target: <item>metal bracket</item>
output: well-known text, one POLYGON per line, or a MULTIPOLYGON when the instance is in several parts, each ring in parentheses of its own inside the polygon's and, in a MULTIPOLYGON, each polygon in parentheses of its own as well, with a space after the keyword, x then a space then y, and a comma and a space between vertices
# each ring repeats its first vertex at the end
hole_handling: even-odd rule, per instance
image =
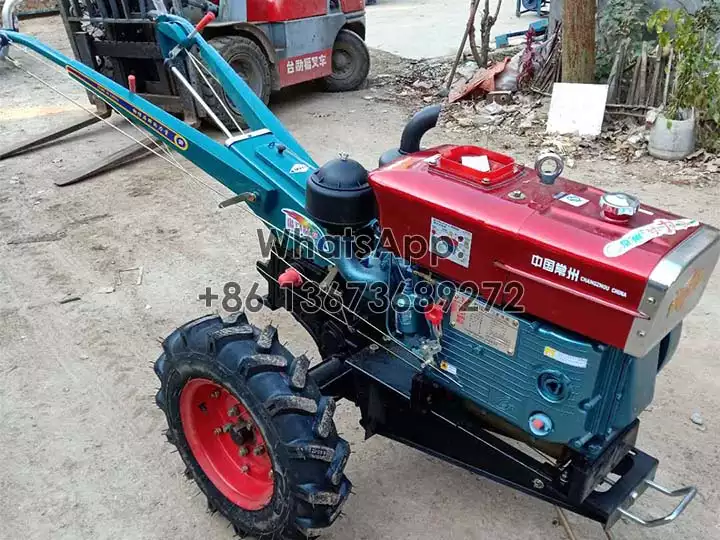
POLYGON ((257 199, 257 194, 252 192, 245 192, 225 200, 219 203, 219 208, 224 208, 243 202, 255 202, 257 199))
MULTIPOLYGON (((645 481, 648 487, 670 497, 683 497, 679 504, 668 514, 662 517, 648 520, 642 518, 632 513, 626 509, 618 508, 618 512, 635 523, 648 528, 661 526, 670 523, 682 514, 697 493, 696 486, 688 486, 672 491, 662 486, 651 480, 647 479, 645 481)), ((641 496, 634 493, 631 501, 634 502, 641 496)))
POLYGON ((271 133, 270 129, 264 128, 252 131, 228 138, 225 142, 225 146, 229 147, 233 144, 240 141, 271 133))
POLYGON ((320 289, 323 291, 327 291, 335 279, 338 273, 338 268, 335 266, 331 266, 329 269, 327 274, 320 283, 320 289))

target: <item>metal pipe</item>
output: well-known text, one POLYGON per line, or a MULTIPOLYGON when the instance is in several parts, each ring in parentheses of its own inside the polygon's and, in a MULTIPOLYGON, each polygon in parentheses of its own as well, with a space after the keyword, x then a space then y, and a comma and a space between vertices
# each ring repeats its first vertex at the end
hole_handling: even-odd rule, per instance
POLYGON ((433 105, 427 107, 416 113, 406 125, 402 133, 399 151, 402 154, 408 154, 416 152, 420 150, 420 143, 423 136, 426 132, 436 126, 441 109, 441 105, 433 105))
POLYGON ((228 129, 219 119, 204 100, 176 67, 172 65, 171 71, 186 88, 207 113, 225 135, 228 139, 232 137, 232 133, 228 129))
POLYGON ((15 30, 13 17, 14 9, 16 5, 24 0, 6 0, 3 6, 2 13, 2 28, 4 29, 15 30))
MULTIPOLYGON (((16 30, 15 26, 14 7, 24 0, 6 0, 2 9, 2 29, 12 30, 16 30)), ((0 39, 0 60, 6 58, 9 47, 9 43, 4 39, 0 39)))

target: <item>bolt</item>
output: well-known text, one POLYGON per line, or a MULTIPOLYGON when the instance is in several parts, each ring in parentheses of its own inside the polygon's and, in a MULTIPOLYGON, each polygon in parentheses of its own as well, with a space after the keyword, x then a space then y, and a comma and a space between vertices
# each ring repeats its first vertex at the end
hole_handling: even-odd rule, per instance
POLYGON ((240 469, 242 473, 243 473, 247 474, 249 471, 250 470, 248 465, 242 465, 240 469))
POLYGON ((220 391, 218 390, 214 390, 210 395, 211 398, 216 399, 220 397, 220 391))
POLYGON ((519 326, 519 322, 517 320, 513 320, 512 322, 512 326, 515 328, 517 328, 519 326))
POLYGON ((216 435, 220 435, 222 432, 223 431, 222 428, 218 427, 214 429, 213 433, 216 435))
POLYGON ((240 446, 239 451, 238 449, 238 454, 243 457, 247 455, 248 453, 248 448, 245 446, 240 446))
POLYGON ((656 299, 653 297, 649 297, 648 296, 647 301, 650 304, 654 304, 656 303, 656 299))
POLYGON ((274 471, 271 469, 268 473, 268 478, 271 479, 272 479, 274 475, 274 471))
POLYGON ((230 430, 233 426, 233 424, 229 423, 227 423, 222 426, 222 431, 228 433, 230 430))
POLYGON ((481 181, 481 184, 486 185, 488 185, 492 182, 489 179, 485 178, 484 177, 481 181))
POLYGON ((638 336, 641 337, 641 338, 646 336, 646 332, 641 330, 640 329, 637 333, 638 336))
POLYGON ((238 411, 237 406, 232 406, 234 407, 229 408, 227 412, 227 415, 231 417, 238 416, 238 411))
POLYGON ((253 453, 255 456, 259 456, 263 454, 265 452, 265 448, 264 445, 258 445, 253 449, 253 453))
POLYGON ((543 481, 541 479, 537 478, 533 480, 533 487, 539 490, 544 489, 545 485, 543 481))
POLYGON ((373 343, 373 344, 370 345, 369 348, 371 351, 376 351, 380 348, 379 347, 378 345, 373 343))

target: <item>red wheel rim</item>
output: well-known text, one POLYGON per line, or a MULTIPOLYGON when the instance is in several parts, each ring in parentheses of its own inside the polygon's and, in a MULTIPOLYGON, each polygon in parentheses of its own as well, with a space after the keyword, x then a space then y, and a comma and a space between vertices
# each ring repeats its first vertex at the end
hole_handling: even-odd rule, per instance
POLYGON ((254 420, 244 405, 221 385, 207 379, 192 379, 184 387, 180 396, 180 413, 184 434, 194 456, 205 474, 227 499, 245 510, 257 510, 267 505, 272 497, 274 487, 272 463, 263 437, 254 420))

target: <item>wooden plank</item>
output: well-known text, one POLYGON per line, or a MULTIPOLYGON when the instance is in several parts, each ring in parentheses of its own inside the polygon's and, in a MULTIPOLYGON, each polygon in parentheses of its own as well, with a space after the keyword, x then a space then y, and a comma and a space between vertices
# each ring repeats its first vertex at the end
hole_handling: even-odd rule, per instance
POLYGON ((614 103, 619 95, 620 87, 625 65, 625 59, 627 48, 629 44, 629 39, 625 39, 621 43, 616 53, 610 75, 608 81, 609 90, 608 91, 608 102, 614 103))
POLYGON ((658 91, 658 87, 660 83, 660 75, 662 68, 662 51, 660 47, 658 47, 656 53, 650 90, 645 104, 650 107, 654 107, 657 99, 658 91))
POLYGON ((640 66, 639 81, 634 101, 636 105, 644 104, 647 98, 647 83, 648 53, 648 46, 647 42, 643 42, 642 45, 640 60, 640 66))

